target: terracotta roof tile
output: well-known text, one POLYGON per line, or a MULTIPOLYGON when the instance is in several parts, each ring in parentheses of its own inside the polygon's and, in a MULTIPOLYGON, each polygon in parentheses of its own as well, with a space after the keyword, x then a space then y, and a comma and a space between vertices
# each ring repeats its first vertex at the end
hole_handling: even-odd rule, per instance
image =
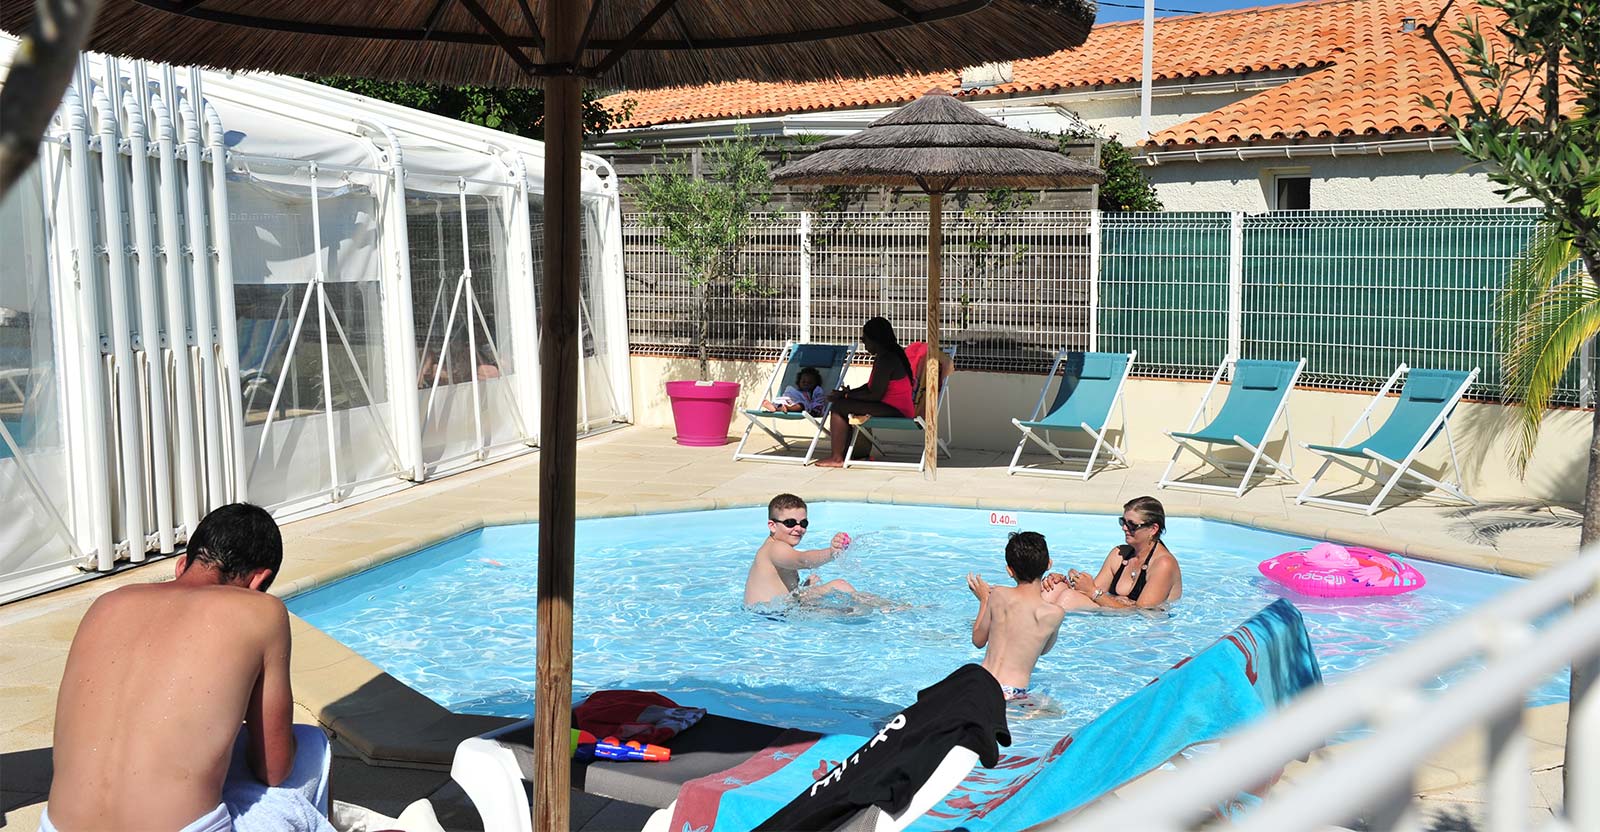
MULTIPOLYGON (((1302 76, 1153 135, 1151 145, 1168 146, 1263 140, 1423 133, 1440 131, 1443 122, 1417 100, 1423 93, 1437 99, 1456 86, 1422 31, 1400 32, 1403 17, 1431 24, 1444 0, 1318 0, 1311 2, 1158 19, 1155 29, 1154 78, 1167 81, 1273 70, 1308 70, 1302 76)), ((911 101, 934 85, 955 91, 961 82, 958 71, 834 82, 794 83, 738 83, 617 94, 602 100, 614 109, 631 98, 635 108, 618 126, 626 127, 894 105, 911 101)), ((961 94, 968 98, 1037 93, 1139 81, 1143 29, 1137 20, 1096 26, 1083 46, 1044 57, 1013 62, 1011 82, 961 94)), ((1455 20, 1463 14, 1458 4, 1451 12, 1455 20)), ((1489 13, 1474 5, 1471 13, 1489 13)))

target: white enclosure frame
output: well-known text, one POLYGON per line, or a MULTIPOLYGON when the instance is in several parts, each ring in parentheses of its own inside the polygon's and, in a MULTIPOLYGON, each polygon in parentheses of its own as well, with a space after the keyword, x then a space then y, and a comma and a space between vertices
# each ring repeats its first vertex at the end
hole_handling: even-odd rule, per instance
MULTIPOLYGON (((49 568, 12 568, 12 554, 0 551, 0 603, 178 550, 207 510, 234 500, 264 502, 280 520, 307 515, 534 448, 538 441, 538 338, 534 288, 540 278, 528 205, 543 189, 543 144, 295 79, 262 74, 232 75, 85 54, 41 149, 39 169, 45 215, 54 347, 50 393, 57 395, 66 495, 56 494, 28 465, 26 438, 0 424, 6 466, 16 466, 15 490, 43 501, 44 509, 0 517, 0 525, 29 522, 28 540, 53 539, 62 551, 49 568), (472 292, 471 260, 462 263, 454 326, 472 356, 482 349, 515 374, 496 386, 472 378, 477 446, 463 458, 430 466, 422 448, 428 404, 417 384, 418 354, 410 254, 405 200, 408 186, 449 182, 467 257, 466 200, 472 193, 492 196, 506 224, 501 327, 513 341, 508 352, 472 292), (271 187, 311 196, 308 240, 251 238, 243 255, 237 238, 272 231, 229 201, 229 182, 265 170, 271 187), (242 303, 267 303, 234 293, 238 282, 287 287, 282 331, 267 331, 262 367, 247 367, 238 320, 242 303), (360 271, 357 299, 366 329, 360 342, 335 297, 328 269, 352 253, 360 271), (493 386, 509 397, 516 441, 487 442, 484 403, 493 386), (328 195, 355 177, 374 207, 353 220, 325 217, 328 195), (303 455, 315 441, 317 465, 296 465, 293 456, 260 470, 265 448, 288 441, 303 455), (247 426, 246 399, 259 406, 270 389, 268 413, 247 426), (278 408, 293 395, 313 398, 290 414, 278 408), (252 478, 265 475, 274 487, 253 494, 252 478), (306 387, 293 389, 297 361, 306 387), (263 371, 245 390, 244 373, 263 371)), ((598 430, 632 418, 617 176, 599 157, 585 157, 581 189, 600 231, 585 238, 594 258, 582 323, 597 352, 584 360, 586 398, 581 429, 598 430)), ((19 42, 0 34, 0 68, 8 66, 19 42)))

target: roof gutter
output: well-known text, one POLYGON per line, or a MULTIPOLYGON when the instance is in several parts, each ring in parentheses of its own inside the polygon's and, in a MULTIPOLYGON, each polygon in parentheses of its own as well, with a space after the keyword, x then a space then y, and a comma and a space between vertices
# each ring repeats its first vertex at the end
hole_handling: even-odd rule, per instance
POLYGON ((1242 161, 1248 159, 1288 159, 1323 156, 1332 157, 1366 155, 1381 155, 1404 152, 1431 152, 1454 149, 1458 146, 1454 138, 1442 136, 1416 138, 1377 140, 1373 141, 1238 147, 1161 151, 1145 151, 1134 156, 1138 161, 1148 167, 1175 162, 1202 162, 1216 160, 1242 161))

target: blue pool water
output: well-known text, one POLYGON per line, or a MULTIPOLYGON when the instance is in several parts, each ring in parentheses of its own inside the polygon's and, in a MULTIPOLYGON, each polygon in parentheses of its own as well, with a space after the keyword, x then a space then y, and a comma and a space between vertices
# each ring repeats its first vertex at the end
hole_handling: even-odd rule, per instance
MULTIPOLYGON (((578 524, 574 626, 574 696, 606 688, 643 688, 724 714, 823 731, 861 733, 915 699, 915 692, 983 654, 969 644, 976 604, 963 579, 972 570, 996 584, 1007 580, 1002 552, 1008 528, 990 526, 990 511, 821 502, 812 506, 810 542, 822 547, 835 531, 849 531, 857 541, 843 559, 818 571, 822 578, 844 577, 860 589, 908 603, 911 609, 849 616, 807 615, 775 620, 742 609, 742 586, 752 553, 766 533, 764 507, 582 521, 578 524)), ((1183 565, 1185 595, 1170 611, 1120 615, 1068 615, 1055 650, 1041 659, 1033 679, 1060 711, 1013 723, 1014 751, 1037 752, 1280 597, 1288 596, 1303 611, 1322 670, 1330 683, 1426 630, 1515 585, 1515 579, 1431 563, 1417 563, 1429 581, 1424 590, 1391 598, 1336 600, 1296 596, 1260 576, 1255 564, 1270 555, 1311 545, 1307 539, 1224 523, 1179 518, 1164 537, 1183 565)), ((290 609, 447 709, 517 717, 531 714, 535 674, 536 525, 476 531, 289 600, 290 609)), ((1018 527, 1046 534, 1057 570, 1073 567, 1094 571, 1121 535, 1115 516, 1023 513, 1018 527)), ((1537 690, 1533 705, 1565 700, 1564 675, 1537 690)), ((1432 683, 1442 689, 1460 670, 1432 683)))

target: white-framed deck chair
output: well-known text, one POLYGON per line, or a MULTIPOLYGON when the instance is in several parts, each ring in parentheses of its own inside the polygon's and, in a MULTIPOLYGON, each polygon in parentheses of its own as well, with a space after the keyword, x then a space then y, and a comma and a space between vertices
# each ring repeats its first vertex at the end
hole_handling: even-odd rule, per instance
POLYGON ((1471 505, 1478 502, 1463 492, 1457 457, 1449 427, 1450 414, 1479 375, 1479 367, 1466 371, 1411 369, 1402 362, 1374 396, 1356 422, 1337 445, 1301 444, 1325 460, 1295 500, 1297 504, 1308 503, 1362 511, 1369 516, 1375 513, 1388 495, 1408 477, 1471 505), (1335 463, 1383 486, 1370 503, 1311 495, 1318 480, 1335 463), (1418 454, 1441 432, 1448 443, 1453 481, 1435 479, 1411 469, 1418 454), (1394 408, 1381 426, 1373 430, 1370 417, 1376 406, 1403 378, 1404 384, 1394 408), (1370 433, 1366 439, 1351 443, 1363 422, 1370 433))
MULTIPOLYGON (((805 465, 813 461, 818 444, 825 433, 830 403, 817 416, 807 412, 780 412, 757 409, 744 409, 740 412, 748 422, 734 454, 734 460, 754 460, 805 465), (777 442, 777 446, 768 451, 747 453, 744 449, 757 427, 777 442), (795 428, 803 435, 793 439, 780 428, 795 428), (803 453, 795 456, 795 451, 803 446, 803 453)), ((762 399, 769 400, 779 397, 787 387, 795 383, 796 376, 806 367, 816 368, 822 377, 821 390, 832 390, 838 388, 856 352, 856 346, 813 343, 798 343, 789 341, 763 392, 762 399)))
POLYGON ((1288 422, 1288 399, 1307 361, 1238 360, 1228 355, 1215 372, 1200 404, 1186 431, 1165 431, 1178 445, 1159 483, 1159 487, 1211 491, 1242 496, 1249 486, 1258 467, 1264 462, 1270 470, 1266 474, 1290 482, 1298 482, 1293 475, 1293 438, 1288 422), (1223 473, 1241 477, 1235 486, 1172 479, 1173 469, 1186 449, 1223 473), (1203 428, 1197 428, 1220 381, 1231 365, 1232 371, 1227 397, 1217 415, 1203 428), (1287 464, 1265 453, 1266 443, 1281 418, 1284 426, 1287 464), (1251 453, 1248 463, 1225 460, 1214 455, 1217 447, 1238 447, 1251 453))
POLYGON ((1138 353, 1079 352, 1061 349, 1042 385, 1039 400, 1029 420, 1010 420, 1023 433, 1008 469, 1009 475, 1021 473, 1090 479, 1102 451, 1109 453, 1108 465, 1115 461, 1126 467, 1127 420, 1123 388, 1138 353), (1088 457, 1083 471, 1053 469, 1020 464, 1021 453, 1030 440, 1061 463, 1070 463, 1069 457, 1088 457), (1051 439, 1051 431, 1088 434, 1094 441, 1090 450, 1060 447, 1051 439), (1119 404, 1122 412, 1121 448, 1106 439, 1107 425, 1112 412, 1119 404), (1046 412, 1046 398, 1059 371, 1061 377, 1055 396, 1046 412))
MULTIPOLYGON (((917 449, 916 462, 893 462, 885 460, 868 460, 854 457, 855 441, 846 448, 844 467, 925 470, 925 458, 923 453, 926 419, 922 412, 911 418, 888 416, 851 416, 851 422, 859 434, 880 457, 887 455, 888 436, 905 437, 905 442, 914 442, 917 449)), ((936 438, 938 450, 945 457, 949 456, 948 438, 953 435, 950 422, 948 402, 949 381, 959 346, 954 344, 941 347, 950 360, 941 363, 942 378, 936 407, 939 413, 938 425, 944 435, 936 438)), ((914 390, 922 390, 921 380, 914 375, 913 380, 914 390)), ((923 362, 912 361, 914 366, 923 362)))

